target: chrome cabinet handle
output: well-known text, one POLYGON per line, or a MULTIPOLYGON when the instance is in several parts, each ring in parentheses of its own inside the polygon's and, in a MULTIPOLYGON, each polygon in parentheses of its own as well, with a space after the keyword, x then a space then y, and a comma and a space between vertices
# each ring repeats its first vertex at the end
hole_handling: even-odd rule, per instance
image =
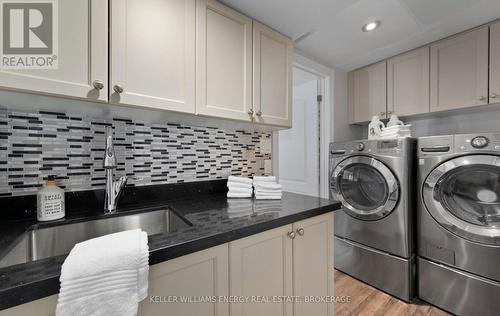
POLYGON ((256 112, 256 115, 260 117, 261 115, 262 117, 262 110, 261 112, 260 110, 256 112))
POLYGON ((392 111, 388 111, 387 114, 389 115, 393 113, 392 111))
POLYGON ((291 231, 292 232, 288 232, 288 236, 290 239, 294 239, 296 236, 295 232, 291 231))
POLYGON ((498 94, 494 93, 493 92, 490 96, 490 98, 494 99, 498 97, 498 94))
POLYGON ((253 109, 249 109, 247 113, 248 113, 248 114, 253 116, 254 112, 254 110, 253 109))
POLYGON ((299 228, 298 230, 297 228, 297 233, 301 236, 305 235, 304 234, 304 229, 303 228, 299 228))
POLYGON ((485 101, 486 99, 486 97, 484 96, 480 96, 479 99, 481 101, 485 101))
POLYGON ((380 115, 385 115, 386 113, 384 112, 380 112, 379 116, 380 115))
POLYGON ((120 85, 114 85, 113 89, 116 93, 121 94, 124 90, 122 86, 120 85))
POLYGON ((94 80, 92 84, 94 88, 98 90, 102 90, 104 87, 104 83, 100 80, 94 80))

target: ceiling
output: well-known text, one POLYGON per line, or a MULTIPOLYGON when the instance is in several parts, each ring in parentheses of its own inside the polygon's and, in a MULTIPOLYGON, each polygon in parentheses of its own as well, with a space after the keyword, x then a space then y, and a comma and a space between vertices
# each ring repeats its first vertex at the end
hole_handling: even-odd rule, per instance
POLYGON ((500 0, 220 0, 224 3, 268 25, 295 40, 310 31, 310 35, 295 43, 295 49, 304 55, 331 67, 336 67, 346 70, 351 70, 414 48, 485 23, 500 18, 500 0), (362 25, 373 20, 379 20, 383 23, 377 30, 367 33, 361 31, 362 25))

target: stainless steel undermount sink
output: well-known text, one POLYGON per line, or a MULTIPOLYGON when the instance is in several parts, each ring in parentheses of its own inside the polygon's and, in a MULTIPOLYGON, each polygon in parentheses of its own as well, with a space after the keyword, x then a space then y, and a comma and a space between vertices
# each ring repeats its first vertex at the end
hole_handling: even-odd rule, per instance
POLYGON ((189 222, 167 208, 161 210, 110 217, 42 228, 35 228, 26 232, 20 240, 4 257, 0 258, 0 267, 23 263, 61 255, 68 254, 75 244, 90 239, 108 234, 127 230, 140 228, 149 235, 175 231, 181 228, 192 226, 189 222))

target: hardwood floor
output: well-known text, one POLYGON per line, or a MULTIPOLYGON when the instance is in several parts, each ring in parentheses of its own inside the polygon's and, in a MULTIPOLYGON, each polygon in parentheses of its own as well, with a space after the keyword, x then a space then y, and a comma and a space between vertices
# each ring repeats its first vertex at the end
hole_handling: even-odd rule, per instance
POLYGON ((335 270, 335 287, 334 291, 336 297, 343 296, 349 296, 351 301, 342 303, 335 303, 335 316, 413 316, 444 316, 449 314, 435 307, 422 302, 418 302, 414 304, 409 304, 403 301, 397 299, 381 291, 351 277, 339 271, 335 270))

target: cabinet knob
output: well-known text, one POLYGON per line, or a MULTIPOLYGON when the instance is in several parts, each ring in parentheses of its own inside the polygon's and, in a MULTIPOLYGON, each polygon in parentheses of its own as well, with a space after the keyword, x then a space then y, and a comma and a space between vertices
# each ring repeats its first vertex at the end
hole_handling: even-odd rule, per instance
POLYGON ((303 228, 299 228, 298 230, 297 228, 297 233, 301 236, 305 235, 304 234, 304 229, 303 228))
POLYGON ((254 112, 254 110, 253 109, 249 109, 247 113, 252 116, 253 116, 254 112))
POLYGON ((122 86, 120 85, 114 85, 113 89, 116 93, 121 94, 124 90, 122 86))
POLYGON ((387 114, 390 115, 394 112, 391 111, 388 111, 387 114))
POLYGON ((479 99, 481 101, 485 101, 486 99, 486 97, 484 96, 480 96, 479 99))
POLYGON ((383 115, 387 114, 384 112, 380 112, 379 115, 383 116, 383 115))
POLYGON ((104 83, 100 80, 94 80, 93 83, 92 82, 94 88, 98 90, 102 90, 104 87, 104 83))
POLYGON ((262 110, 261 112, 260 110, 256 112, 256 115, 260 117, 261 115, 262 117, 262 110))
POLYGON ((493 92, 490 96, 490 98, 494 99, 498 97, 498 94, 494 93, 493 92))
POLYGON ((295 232, 291 231, 292 232, 288 232, 288 236, 290 239, 294 239, 296 235, 295 232))

